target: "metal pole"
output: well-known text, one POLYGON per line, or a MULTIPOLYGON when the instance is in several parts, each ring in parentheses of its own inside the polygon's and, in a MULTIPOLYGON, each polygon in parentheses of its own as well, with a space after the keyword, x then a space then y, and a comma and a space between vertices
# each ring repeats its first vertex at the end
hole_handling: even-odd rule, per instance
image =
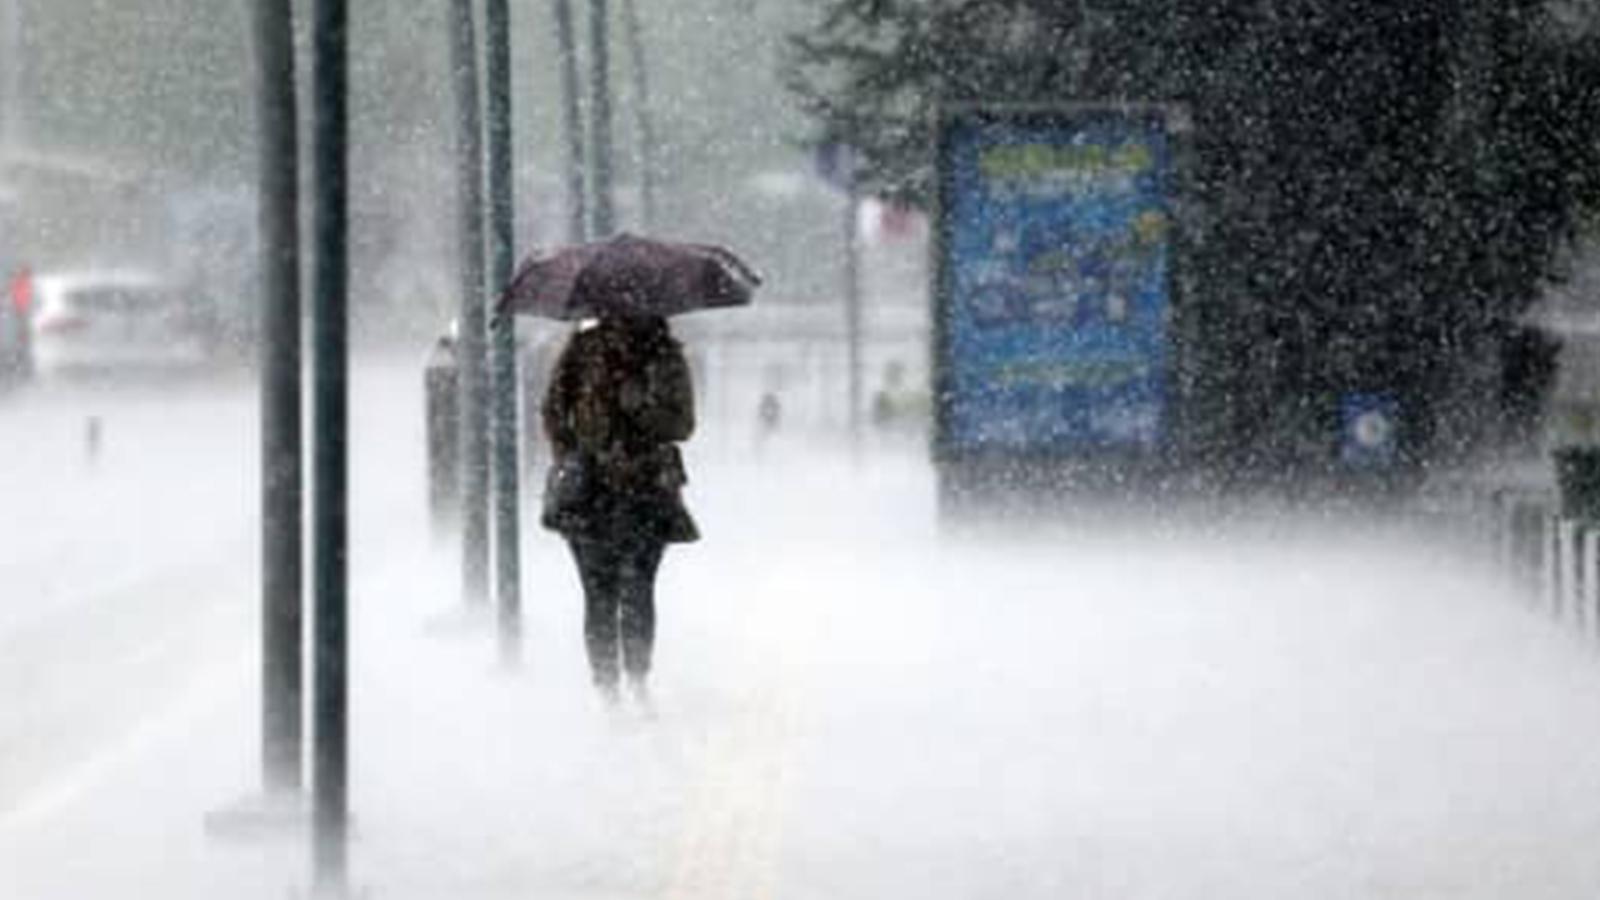
POLYGON ((460 290, 458 350, 460 382, 462 493, 462 560, 463 594, 469 607, 487 603, 489 557, 487 367, 484 289, 483 194, 483 147, 473 0, 454 0, 450 26, 452 79, 457 116, 457 172, 460 290))
POLYGON ((848 418, 851 442, 858 447, 861 439, 862 417, 862 303, 860 277, 860 244, 858 236, 858 221, 861 199, 852 165, 849 182, 844 225, 845 256, 843 272, 846 314, 848 386, 848 418))
POLYGON ((315 246, 313 338, 314 421, 314 475, 313 512, 315 624, 313 860, 315 885, 322 891, 343 891, 347 884, 348 803, 348 404, 347 133, 346 80, 347 10, 344 0, 315 0, 313 22, 315 203, 313 225, 315 246))
POLYGON ((656 216, 656 142, 649 87, 649 71, 643 37, 643 31, 637 0, 622 0, 626 36, 631 61, 634 91, 633 103, 637 130, 642 228, 649 233, 654 227, 656 216))
POLYGON ((291 0, 258 0, 253 4, 259 92, 260 166, 259 216, 262 304, 260 399, 262 458, 262 753, 265 789, 270 795, 301 790, 303 783, 303 508, 301 300, 298 207, 298 140, 291 0))
POLYGON ((591 121, 593 212, 592 236, 598 238, 608 237, 616 230, 613 192, 612 123, 609 71, 608 9, 606 0, 590 0, 591 74, 591 121))
MULTIPOLYGON (((519 654, 521 626, 518 419, 518 380, 514 316, 504 315, 491 330, 491 369, 493 389, 493 466, 496 586, 501 654, 506 661, 514 661, 519 654)), ((507 0, 485 0, 487 110, 488 186, 490 209, 490 279, 496 293, 511 280, 515 261, 510 22, 507 0)))
POLYGON ((0 146, 9 151, 16 149, 22 130, 21 89, 23 65, 23 14, 19 0, 10 0, 0 5, 0 26, 3 30, 3 56, 0 60, 0 146))
POLYGON ((568 241, 575 243, 584 240, 587 235, 587 208, 585 192, 585 142, 583 132, 578 61, 571 0, 554 0, 554 12, 562 75, 563 117, 567 141, 566 189, 569 219, 568 224, 568 241))

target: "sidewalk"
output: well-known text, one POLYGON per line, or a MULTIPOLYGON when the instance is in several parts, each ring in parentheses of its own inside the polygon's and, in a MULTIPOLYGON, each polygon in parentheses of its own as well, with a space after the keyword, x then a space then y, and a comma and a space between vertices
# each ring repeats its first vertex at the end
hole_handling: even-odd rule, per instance
MULTIPOLYGON (((926 476, 912 459, 865 470, 775 451, 760 467, 690 459, 705 543, 670 551, 663 573, 656 718, 607 715, 587 690, 572 564, 548 534, 526 535, 526 664, 511 673, 497 667, 492 632, 450 630, 457 578, 454 553, 426 545, 420 525, 358 542, 354 558, 353 883, 376 898, 1123 898, 1586 897, 1600 875, 1600 662, 1503 594, 1482 568, 1436 554, 1402 533, 1296 532, 1268 523, 1227 535, 1182 538, 1031 528, 958 540, 937 535, 926 476)), ((233 843, 204 835, 202 817, 256 786, 254 639, 247 622, 233 628, 172 711, 0 824, 0 896, 19 900, 114 897, 281 898, 308 883, 304 840, 233 843)))

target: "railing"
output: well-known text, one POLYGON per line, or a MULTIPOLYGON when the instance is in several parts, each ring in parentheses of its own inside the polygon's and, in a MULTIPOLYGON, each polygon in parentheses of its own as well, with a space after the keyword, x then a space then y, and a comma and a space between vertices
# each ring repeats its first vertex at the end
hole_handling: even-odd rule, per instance
POLYGON ((1475 523, 1474 544, 1492 547, 1499 570, 1505 573, 1513 589, 1535 609, 1589 637, 1600 641, 1600 522, 1564 514, 1559 491, 1554 488, 1500 487, 1479 494, 1472 519, 1475 523))

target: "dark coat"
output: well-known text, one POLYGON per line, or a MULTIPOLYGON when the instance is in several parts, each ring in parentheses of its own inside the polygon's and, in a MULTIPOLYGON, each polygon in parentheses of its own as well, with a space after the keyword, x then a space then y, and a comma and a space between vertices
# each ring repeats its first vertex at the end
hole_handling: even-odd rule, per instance
POLYGON ((661 320, 637 321, 603 320, 598 326, 576 332, 558 358, 542 410, 543 424, 558 465, 574 457, 581 458, 585 473, 582 497, 559 521, 545 520, 545 525, 570 537, 613 542, 638 539, 680 543, 696 540, 700 533, 682 500, 681 488, 688 481, 677 444, 692 435, 695 423, 692 381, 683 349, 661 320))

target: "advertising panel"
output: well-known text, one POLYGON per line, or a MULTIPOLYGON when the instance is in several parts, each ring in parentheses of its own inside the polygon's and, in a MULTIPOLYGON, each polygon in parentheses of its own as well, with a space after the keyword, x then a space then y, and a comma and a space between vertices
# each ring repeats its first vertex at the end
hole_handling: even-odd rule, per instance
POLYGON ((951 111, 941 122, 938 159, 939 213, 936 364, 939 374, 938 448, 946 457, 993 451, 1073 455, 1154 450, 1164 440, 1169 373, 1169 304, 1171 152, 1165 113, 1159 107, 951 111))

